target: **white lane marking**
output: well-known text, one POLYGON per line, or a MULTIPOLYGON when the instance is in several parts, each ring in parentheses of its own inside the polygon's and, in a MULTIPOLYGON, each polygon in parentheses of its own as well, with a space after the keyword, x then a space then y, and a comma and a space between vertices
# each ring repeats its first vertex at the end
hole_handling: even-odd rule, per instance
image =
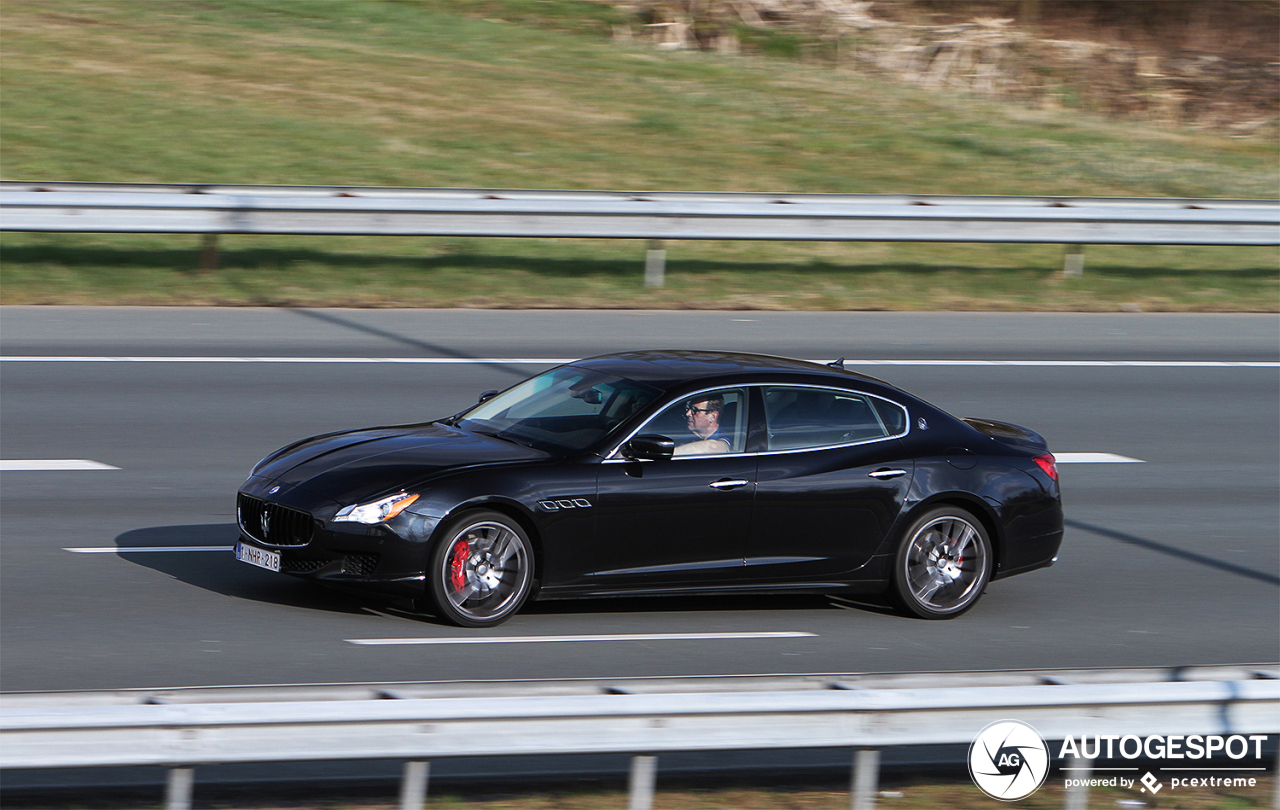
POLYGON ((1206 361, 1084 360, 845 360, 845 365, 930 366, 994 366, 1023 367, 1083 367, 1168 368, 1280 368, 1280 361, 1206 361))
POLYGON ((396 638, 344 639, 348 643, 363 646, 435 645, 544 643, 579 642, 659 641, 682 640, 740 640, 815 637, 817 633, 788 631, 769 632, 676 633, 646 634, 535 636, 499 636, 448 638, 396 638))
POLYGON ((1079 453, 1054 453, 1055 461, 1060 464, 1083 463, 1146 463, 1142 460, 1117 454, 1098 452, 1081 452, 1079 453))
POLYGON ((304 357, 252 356, 0 356, 0 362, 80 362, 87 363, 110 362, 161 363, 256 363, 341 364, 521 364, 556 365, 573 362, 579 358, 458 358, 436 357, 304 357))
POLYGON ((232 552, 235 546, 162 546, 160 547, 64 547, 63 550, 73 553, 85 554, 128 553, 157 553, 203 551, 232 552))
MULTIPOLYGON (((268 363, 291 364, 402 364, 463 365, 467 364, 556 365, 573 362, 581 358, 457 358, 435 357, 289 357, 267 356, 0 356, 0 362, 96 363, 125 362, 148 363, 268 363)), ((845 366, 914 366, 1067 367, 1178 368, 1280 368, 1280 361, 1157 361, 1135 360, 1006 360, 900 359, 877 360, 867 359, 845 359, 845 366)), ((827 360, 814 360, 816 364, 827 360)))
POLYGON ((0 471, 10 472, 15 471, 66 471, 89 470, 119 470, 120 468, 93 460, 77 459, 22 459, 20 460, 0 460, 0 471))

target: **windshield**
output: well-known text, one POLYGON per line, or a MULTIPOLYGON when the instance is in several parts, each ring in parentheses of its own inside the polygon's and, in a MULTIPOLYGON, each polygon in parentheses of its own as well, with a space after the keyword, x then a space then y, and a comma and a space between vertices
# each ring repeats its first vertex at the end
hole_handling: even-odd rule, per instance
POLYGON ((464 429, 543 449, 578 451, 583 450, 608 436, 658 395, 657 390, 633 381, 593 371, 566 366, 527 380, 481 403, 458 417, 455 424, 464 429))

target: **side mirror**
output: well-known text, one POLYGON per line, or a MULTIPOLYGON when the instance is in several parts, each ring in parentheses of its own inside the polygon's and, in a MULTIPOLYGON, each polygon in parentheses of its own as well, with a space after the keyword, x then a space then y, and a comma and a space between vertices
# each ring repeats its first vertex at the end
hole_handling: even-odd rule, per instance
POLYGON ((622 455, 627 458, 635 460, 666 460, 671 458, 675 449, 675 441, 665 436, 653 434, 646 434, 634 437, 622 447, 622 455))
POLYGON ((500 391, 496 390, 491 390, 481 393, 478 399, 478 403, 482 403, 492 398, 497 395, 500 391))

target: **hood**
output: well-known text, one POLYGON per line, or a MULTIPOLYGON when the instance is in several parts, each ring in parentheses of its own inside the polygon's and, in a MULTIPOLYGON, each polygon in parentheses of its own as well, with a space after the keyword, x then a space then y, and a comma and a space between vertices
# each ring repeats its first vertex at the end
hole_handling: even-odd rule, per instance
POLYGON ((550 457, 547 453, 495 438, 464 431, 438 423, 358 430, 318 436, 285 448, 263 460, 255 470, 254 475, 342 502, 353 502, 375 497, 386 491, 414 485, 443 471, 465 467, 503 462, 539 461, 550 457))

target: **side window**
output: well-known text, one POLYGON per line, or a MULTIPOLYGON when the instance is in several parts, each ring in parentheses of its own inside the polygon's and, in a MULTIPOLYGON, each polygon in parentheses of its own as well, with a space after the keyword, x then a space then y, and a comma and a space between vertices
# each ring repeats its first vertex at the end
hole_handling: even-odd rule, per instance
POLYGON ((671 404, 645 425, 639 432, 667 436, 676 442, 675 456, 703 455, 744 451, 747 431, 746 396, 745 390, 734 388, 693 395, 671 404))
POLYGON ((828 446, 883 438, 891 434, 867 397, 846 391, 778 386, 768 386, 763 389, 768 433, 768 450, 781 450, 828 446))

